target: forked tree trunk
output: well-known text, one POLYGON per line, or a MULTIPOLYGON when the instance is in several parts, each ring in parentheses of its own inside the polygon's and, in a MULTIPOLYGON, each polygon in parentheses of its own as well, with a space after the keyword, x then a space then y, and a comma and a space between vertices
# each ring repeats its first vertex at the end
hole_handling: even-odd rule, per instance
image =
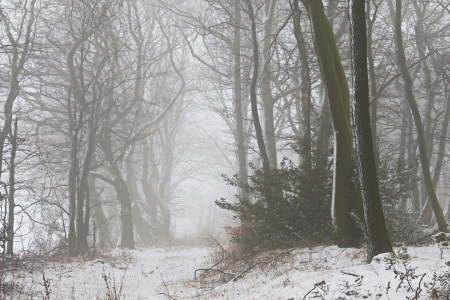
POLYGON ((330 23, 325 15, 322 1, 318 0, 310 0, 304 4, 309 5, 313 27, 315 42, 321 68, 323 80, 326 86, 333 125, 335 142, 334 147, 333 197, 332 200, 332 219, 335 238, 335 241, 339 247, 347 247, 358 246, 360 242, 360 231, 354 216, 358 209, 361 205, 359 196, 355 193, 351 193, 354 187, 352 180, 352 162, 353 144, 350 111, 350 98, 347 80, 342 66, 338 51, 334 34, 330 23))

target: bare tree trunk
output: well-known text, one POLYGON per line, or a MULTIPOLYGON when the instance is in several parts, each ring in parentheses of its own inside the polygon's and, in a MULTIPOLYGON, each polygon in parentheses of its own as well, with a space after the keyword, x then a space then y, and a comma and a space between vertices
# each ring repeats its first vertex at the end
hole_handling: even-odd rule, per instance
POLYGON ((15 233, 14 220, 15 215, 14 211, 15 207, 15 163, 17 148, 18 147, 17 142, 17 134, 18 120, 17 116, 14 125, 14 129, 11 135, 11 141, 10 139, 11 147, 10 161, 9 172, 9 182, 8 207, 8 213, 7 236, 6 234, 7 242, 7 248, 6 252, 8 255, 12 255, 14 250, 14 237, 15 233))
POLYGON ((351 44, 352 56, 352 71, 354 96, 353 99, 353 117, 355 132, 355 142, 359 173, 359 181, 361 190, 364 209, 367 249, 367 262, 370 263, 375 256, 381 253, 392 252, 392 248, 386 227, 378 184, 376 160, 375 158, 370 120, 369 86, 367 64, 367 44, 365 10, 365 1, 357 0, 350 0, 350 9, 351 44))
MULTIPOLYGON (((233 44, 233 57, 234 61, 233 72, 233 81, 234 103, 235 127, 236 132, 235 134, 237 153, 237 161, 239 178, 244 186, 248 186, 247 154, 245 141, 242 92, 242 80, 241 71, 242 67, 241 62, 241 34, 240 30, 241 22, 241 5, 240 0, 234 0, 234 21, 233 44)), ((250 198, 245 188, 239 187, 239 194, 241 201, 248 202, 250 198)))
POLYGON ((133 221, 137 235, 141 242, 143 246, 149 246, 153 244, 153 239, 151 235, 151 228, 147 223, 142 216, 139 201, 139 196, 137 190, 137 182, 135 172, 132 163, 133 158, 135 149, 135 145, 130 146, 130 151, 125 160, 126 175, 126 179, 127 185, 129 189, 130 198, 132 203, 133 221))
POLYGON ((89 190, 90 208, 93 213, 93 217, 96 222, 96 229, 98 229, 98 246, 101 248, 108 246, 111 246, 111 242, 109 230, 109 223, 105 215, 102 204, 100 200, 100 196, 97 190, 95 182, 95 177, 89 176, 88 181, 89 179, 89 190))
POLYGON ((132 205, 127 185, 125 180, 119 174, 115 174, 115 178, 113 184, 115 190, 119 201, 120 207, 121 234, 120 248, 126 248, 133 249, 135 246, 134 233, 133 226, 132 205))
POLYGON ((379 163, 379 152, 376 139, 377 135, 377 129, 378 107, 377 86, 374 58, 373 49, 373 26, 377 17, 376 13, 371 19, 371 0, 366 0, 367 3, 366 8, 367 32, 368 65, 370 84, 370 89, 371 101, 370 105, 371 121, 371 127, 373 142, 375 158, 377 166, 379 163))
MULTIPOLYGON (((276 102, 273 96, 271 88, 272 58, 273 28, 273 24, 275 5, 277 0, 270 0, 265 2, 264 8, 264 12, 266 20, 264 24, 264 30, 263 32, 264 36, 262 54, 262 66, 263 66, 261 78, 261 95, 264 105, 264 122, 265 132, 267 151, 270 167, 272 170, 277 168, 277 155, 275 131, 274 116, 274 106, 276 102)), ((254 61, 255 64, 260 62, 254 61)), ((256 48, 257 52, 258 48, 256 48)))
POLYGON ((403 43, 401 27, 402 20, 401 19, 401 12, 402 0, 396 0, 395 17, 395 36, 397 48, 397 59, 399 68, 401 72, 405 87, 406 98, 410 107, 416 128, 418 137, 420 157, 425 185, 428 191, 428 195, 434 211, 439 228, 446 231, 447 222, 444 215, 436 194, 433 184, 429 167, 430 166, 428 158, 425 133, 419 110, 417 104, 413 91, 413 85, 407 66, 403 43))
POLYGON ((257 35, 256 28, 255 17, 252 4, 249 0, 245 0, 246 5, 248 10, 248 13, 251 23, 252 44, 253 48, 253 71, 250 89, 250 93, 252 114, 255 131, 260 154, 263 163, 263 167, 264 171, 268 173, 271 170, 270 163, 263 136, 262 131, 258 110, 257 101, 257 97, 256 88, 259 70, 259 55, 257 35))
POLYGON ((352 161, 353 145, 350 110, 350 96, 346 77, 341 62, 332 28, 325 14, 322 1, 308 1, 313 27, 315 41, 323 78, 327 91, 335 138, 334 155, 333 189, 332 208, 332 217, 335 240, 339 247, 347 247, 358 246, 360 241, 360 233, 353 216, 354 212, 360 205, 360 199, 358 195, 351 193, 354 188, 352 180, 352 161))
POLYGON ((305 170, 311 170, 312 166, 311 121, 311 83, 310 68, 308 60, 308 53, 300 22, 301 12, 299 5, 299 0, 294 0, 293 5, 293 16, 294 32, 300 55, 301 69, 301 98, 303 119, 304 133, 302 142, 304 149, 304 158, 305 170))
MULTIPOLYGON (((445 155, 445 150, 447 141, 447 137, 448 127, 450 119, 450 97, 447 97, 446 102, 444 116, 439 141, 439 148, 432 180, 434 188, 436 189, 440 176, 442 168, 445 155)), ((432 215, 433 210, 428 197, 427 200, 422 210, 421 215, 422 220, 430 220, 432 215)))

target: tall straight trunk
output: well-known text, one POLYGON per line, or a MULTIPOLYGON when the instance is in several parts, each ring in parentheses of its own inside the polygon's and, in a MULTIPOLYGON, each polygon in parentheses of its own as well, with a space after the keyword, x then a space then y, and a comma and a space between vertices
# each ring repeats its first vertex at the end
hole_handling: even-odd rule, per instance
POLYGON ((430 162, 433 154, 432 150, 433 148, 433 136, 432 131, 433 125, 432 116, 432 112, 434 108, 434 102, 435 94, 432 85, 431 72, 430 68, 426 59, 424 59, 426 55, 426 49, 427 47, 425 41, 427 36, 425 31, 424 24, 424 20, 426 11, 419 6, 420 4, 416 1, 412 1, 416 14, 417 20, 415 26, 415 30, 416 48, 419 55, 419 59, 423 61, 421 63, 425 81, 424 81, 427 100, 425 115, 424 120, 424 126, 427 150, 428 159, 430 162))
POLYGON ((365 9, 365 2, 360 0, 350 0, 350 18, 351 38, 353 90, 354 90, 353 103, 353 118, 356 150, 359 173, 359 181, 364 209, 367 249, 367 262, 370 263, 375 256, 381 253, 392 252, 392 247, 389 239, 384 217, 378 183, 376 161, 374 153, 372 134, 370 120, 369 86, 368 78, 367 61, 367 43, 365 9))
MULTIPOLYGON (((328 159, 329 154, 330 142, 330 138, 333 133, 333 130, 329 106, 329 102, 327 97, 324 93, 323 97, 323 100, 320 112, 320 120, 319 127, 317 131, 317 139, 315 147, 315 155, 316 159, 322 163, 326 163, 328 159)), ((323 90, 323 86, 319 89, 323 90)))
POLYGON ((397 62, 404 82, 406 97, 411 110, 416 128, 418 138, 420 158, 422 169, 424 183, 428 192, 428 194, 439 228, 446 231, 447 223, 440 204, 436 195, 435 188, 434 188, 429 168, 430 166, 428 158, 425 133, 421 117, 413 91, 413 83, 407 67, 401 28, 401 12, 402 0, 396 0, 395 13, 395 37, 397 48, 397 62))
POLYGON ((409 125, 408 110, 409 108, 407 103, 405 101, 402 106, 402 116, 401 125, 400 142, 399 147, 400 145, 399 152, 399 163, 403 164, 405 160, 406 156, 406 142, 409 130, 409 125))
POLYGON ((332 208, 332 220, 336 243, 340 247, 347 247, 358 246, 360 241, 359 230, 353 215, 360 205, 360 199, 355 193, 351 194, 354 187, 352 180, 352 164, 353 142, 351 125, 350 106, 350 98, 347 80, 341 62, 334 34, 330 23, 325 15, 322 1, 313 0, 308 2, 312 21, 315 41, 323 78, 327 91, 335 138, 334 153, 333 189, 332 208))
POLYGON ((250 93, 251 107, 253 120, 257 142, 260 154, 263 164, 263 170, 268 173, 269 173, 271 169, 269 159, 264 140, 259 115, 257 101, 257 95, 256 90, 257 82, 259 71, 259 55, 257 35, 256 28, 256 22, 252 4, 250 0, 245 0, 251 24, 252 45, 253 49, 253 71, 250 88, 250 93))
MULTIPOLYGON (((445 150, 447 141, 447 137, 448 127, 450 119, 450 97, 447 96, 444 115, 442 126, 439 139, 439 145, 438 154, 435 166, 432 180, 434 188, 436 189, 440 176, 442 170, 443 162, 445 155, 445 150)), ((422 220, 430 220, 432 215, 432 207, 430 204, 429 197, 427 200, 422 210, 421 215, 422 220)))
POLYGON ((277 162, 276 139, 275 134, 274 111, 274 106, 276 102, 273 96, 271 88, 272 80, 271 81, 272 65, 272 46, 274 37, 273 36, 273 23, 275 7, 277 0, 269 0, 265 2, 264 9, 265 18, 266 20, 264 24, 264 38, 262 44, 262 62, 261 87, 261 95, 264 105, 264 120, 265 134, 268 157, 271 169, 277 169, 277 162))
POLYGON ((373 28, 376 18, 376 14, 371 19, 371 0, 365 0, 367 4, 366 7, 367 33, 367 46, 368 64, 368 68, 370 83, 370 90, 371 100, 370 104, 371 122, 371 129, 372 133, 373 143, 375 158, 377 165, 379 164, 379 152, 376 139, 377 135, 377 129, 378 107, 377 87, 377 83, 375 69, 375 60, 373 52, 373 28))
POLYGON ((12 255, 14 250, 14 238, 15 230, 14 223, 15 215, 14 211, 15 207, 15 162, 18 144, 17 146, 17 136, 18 120, 17 116, 14 125, 14 129, 11 135, 11 148, 9 172, 9 182, 8 207, 8 219, 6 236, 7 238, 7 247, 6 252, 8 255, 12 255))
MULTIPOLYGON (((417 160, 416 145, 414 137, 414 127, 411 112, 408 108, 407 112, 408 122, 407 152, 407 159, 410 163, 414 163, 413 175, 416 182, 419 182, 419 173, 420 173, 416 164, 417 160)), ((415 184, 412 193, 412 206, 414 212, 419 213, 421 208, 420 197, 419 184, 415 184)), ((409 105, 406 102, 405 105, 409 105)))
POLYGON ((311 82, 310 69, 306 44, 303 34, 300 22, 301 15, 301 11, 299 7, 299 0, 294 0, 293 5, 293 17, 294 33, 299 51, 300 56, 301 70, 300 72, 301 76, 301 86, 300 86, 302 109, 304 133, 303 138, 302 145, 304 148, 304 158, 305 170, 311 170, 312 166, 311 122, 311 82))
POLYGON ((159 224, 157 216, 158 208, 156 199, 157 197, 152 187, 153 184, 152 179, 150 176, 149 167, 151 165, 155 165, 152 159, 150 162, 150 156, 149 149, 152 145, 146 142, 143 146, 143 168, 141 180, 140 179, 142 189, 144 194, 146 205, 146 210, 150 218, 151 226, 155 229, 159 227, 159 224))
POLYGON ((78 146, 79 130, 75 120, 77 119, 76 111, 77 107, 74 102, 73 112, 74 110, 74 116, 69 110, 70 120, 70 131, 71 135, 70 139, 71 145, 70 159, 69 182, 68 184, 69 188, 69 229, 68 240, 69 252, 71 256, 75 256, 79 253, 78 249, 77 240, 77 236, 75 224, 77 211, 77 203, 76 199, 77 185, 77 181, 79 169, 78 146))
MULTIPOLYGON (((241 71, 242 67, 241 62, 241 34, 240 30, 241 22, 241 4, 240 0, 234 0, 234 20, 233 43, 233 58, 234 62, 233 71, 233 81, 234 103, 235 129, 235 136, 237 152, 236 154, 239 178, 244 186, 248 185, 247 155, 244 129, 244 125, 242 91, 242 80, 241 71)), ((250 198, 245 188, 239 187, 239 194, 241 201, 248 202, 250 198)))
POLYGON ((98 106, 99 101, 93 101, 88 122, 88 137, 87 146, 83 163, 81 174, 79 181, 77 193, 77 222, 78 236, 79 250, 81 255, 84 255, 88 249, 87 241, 90 212, 90 205, 86 203, 89 201, 87 196, 89 191, 88 182, 88 178, 91 167, 92 160, 96 146, 96 135, 98 122, 96 112, 99 107, 98 106))

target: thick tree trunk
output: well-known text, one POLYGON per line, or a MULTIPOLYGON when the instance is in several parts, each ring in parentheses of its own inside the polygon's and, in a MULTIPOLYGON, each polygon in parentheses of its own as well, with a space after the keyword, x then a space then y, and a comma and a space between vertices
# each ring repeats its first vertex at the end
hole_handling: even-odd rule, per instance
POLYGON ((126 182, 119 174, 116 174, 113 186, 114 186, 118 199, 120 206, 121 235, 120 248, 126 248, 133 249, 135 246, 134 234, 133 225, 132 206, 130 196, 126 182))
POLYGON ((335 141, 334 152, 333 193, 332 204, 332 217, 335 240, 339 247, 347 247, 358 246, 360 241, 359 231, 353 215, 357 207, 360 206, 360 199, 358 195, 352 194, 353 187, 352 176, 352 161, 353 145, 351 125, 350 106, 350 99, 347 81, 341 62, 332 28, 324 12, 322 1, 315 1, 308 1, 310 9, 316 46, 324 82, 326 86, 333 125, 335 141))
POLYGON ((370 119, 369 89, 367 63, 367 47, 365 9, 365 2, 360 0, 350 0, 350 15, 352 62, 353 90, 354 90, 353 105, 353 117, 355 132, 355 142, 359 173, 359 181, 364 209, 367 249, 367 262, 370 263, 375 256, 381 253, 392 252, 392 247, 387 232, 378 184, 376 161, 374 151, 370 119))

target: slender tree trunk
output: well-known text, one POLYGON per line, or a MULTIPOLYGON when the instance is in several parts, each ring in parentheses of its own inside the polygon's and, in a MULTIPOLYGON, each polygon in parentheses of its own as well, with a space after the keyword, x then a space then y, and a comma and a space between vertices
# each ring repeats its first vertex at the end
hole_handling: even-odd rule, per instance
POLYGON ((377 129, 378 107, 377 87, 377 83, 375 69, 375 60, 373 52, 373 28, 376 18, 376 13, 371 19, 371 0, 366 0, 367 3, 366 8, 367 32, 367 43, 368 61, 368 65, 370 84, 370 90, 371 100, 370 104, 371 122, 371 127, 376 164, 379 165, 379 152, 376 138, 377 136, 377 129))
MULTIPOLYGON (((445 155, 445 150, 447 142, 447 137, 448 127, 450 119, 450 97, 447 97, 443 121, 439 139, 439 148, 432 180, 434 188, 436 189, 440 176, 442 168, 445 155)), ((421 215, 422 220, 430 220, 432 215, 433 210, 428 197, 427 200, 422 210, 421 215)))
POLYGON ((375 256, 381 253, 392 252, 392 247, 387 232, 378 184, 376 161, 374 151, 370 119, 369 86, 367 64, 367 44, 365 10, 365 2, 360 0, 350 0, 350 18, 351 36, 352 64, 353 88, 354 92, 353 103, 353 119, 355 131, 355 142, 359 173, 359 180, 364 210, 367 247, 367 262, 370 263, 375 256))
POLYGON ((294 32, 300 56, 301 68, 301 97, 303 121, 304 132, 302 144, 305 153, 304 158, 305 170, 311 170, 312 166, 311 122, 311 80, 307 49, 300 22, 301 15, 301 11, 299 7, 299 0, 294 0, 293 5, 293 16, 294 32))
MULTIPOLYGON (((234 62, 233 71, 233 81, 234 103, 235 129, 236 133, 235 134, 237 152, 236 156, 237 160, 239 178, 244 186, 248 185, 247 155, 244 128, 243 105, 242 97, 241 54, 241 34, 240 30, 241 22, 241 4, 240 0, 234 0, 234 21, 233 44, 233 58, 234 62)), ((239 194, 241 201, 248 202, 250 198, 245 188, 239 187, 239 194)))
POLYGON ((17 148, 18 147, 17 142, 17 137, 18 119, 17 116, 14 125, 14 129, 11 136, 11 142, 10 140, 11 146, 10 162, 9 171, 9 183, 8 208, 8 218, 6 238, 7 238, 7 248, 6 252, 8 255, 12 255, 14 251, 14 241, 15 229, 14 225, 15 215, 14 208, 15 210, 15 163, 17 148))
POLYGON ((259 71, 259 55, 257 35, 256 28, 255 18, 252 4, 250 0, 245 0, 249 16, 251 23, 251 29, 253 52, 253 71, 251 83, 250 88, 250 92, 251 106, 253 121, 258 145, 260 154, 263 164, 263 168, 265 172, 269 173, 271 169, 268 155, 263 137, 261 124, 260 122, 257 101, 257 95, 256 90, 257 82, 259 71))
POLYGON ((150 160, 149 148, 151 147, 146 143, 143 147, 143 169, 141 181, 141 185, 144 195, 147 209, 146 210, 150 217, 150 222, 153 229, 156 230, 159 226, 159 222, 157 216, 157 210, 158 208, 156 198, 156 193, 154 192, 152 187, 153 183, 150 177, 149 173, 149 166, 153 164, 150 160))
POLYGON ((75 256, 79 253, 78 249, 77 240, 77 236, 75 224, 77 211, 77 203, 76 199, 77 185, 77 180, 79 167, 78 158, 78 126, 75 124, 77 117, 75 112, 77 108, 74 103, 73 112, 73 117, 69 106, 69 114, 71 119, 70 124, 71 129, 70 130, 71 136, 70 140, 71 144, 70 169, 69 174, 69 210, 70 214, 69 219, 69 229, 68 240, 69 252, 71 256, 75 256))
POLYGON ((401 25, 401 12, 402 0, 396 0, 395 17, 395 36, 397 48, 397 59, 399 68, 401 72, 405 87, 406 97, 412 113, 417 132, 418 138, 420 157, 424 182, 427 189, 430 200, 439 227, 446 231, 447 223, 436 194, 433 184, 429 167, 430 166, 428 158, 425 133, 419 110, 417 104, 413 91, 413 84, 407 67, 403 44, 401 25))
POLYGON ((264 105, 264 122, 265 132, 267 151, 270 167, 272 170, 277 168, 277 155, 274 116, 274 106, 276 102, 273 96, 271 88, 272 59, 273 29, 273 22, 275 6, 277 0, 269 0, 265 2, 264 9, 265 18, 266 20, 264 24, 264 39, 262 43, 262 63, 261 86, 260 84, 261 91, 261 95, 264 105))

